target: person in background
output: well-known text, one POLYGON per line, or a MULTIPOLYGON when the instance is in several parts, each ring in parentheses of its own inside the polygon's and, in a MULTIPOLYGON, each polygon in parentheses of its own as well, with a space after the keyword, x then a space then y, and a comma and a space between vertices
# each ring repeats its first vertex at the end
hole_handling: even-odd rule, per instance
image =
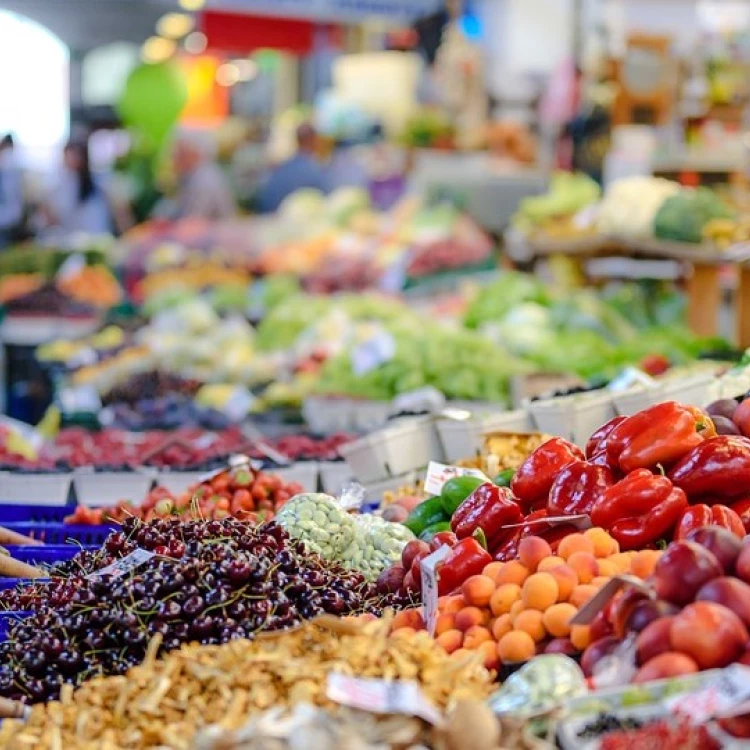
POLYGON ((90 166, 87 141, 70 141, 63 149, 63 170, 58 184, 48 196, 42 209, 43 218, 48 226, 66 233, 81 232, 93 234, 111 233, 113 229, 113 222, 107 198, 103 190, 96 184, 90 166))
POLYGON ((13 242, 24 219, 24 202, 22 178, 14 157, 14 140, 12 134, 7 134, 0 141, 0 249, 13 242))
POLYGON ((222 219, 236 215, 236 204, 227 178, 213 159, 208 141, 197 137, 183 136, 177 141, 174 151, 174 166, 178 182, 178 191, 176 199, 176 218, 193 217, 208 219, 222 219))
POLYGON ((369 179, 366 168, 356 156, 355 147, 344 141, 337 141, 329 163, 326 168, 326 183, 328 191, 332 191, 342 187, 354 187, 366 189, 369 187, 369 179))
POLYGON ((258 205, 260 212, 274 212, 286 197, 299 188, 316 188, 324 192, 328 192, 328 182, 324 167, 316 157, 317 133, 311 124, 302 124, 296 132, 297 153, 274 169, 258 191, 258 205))

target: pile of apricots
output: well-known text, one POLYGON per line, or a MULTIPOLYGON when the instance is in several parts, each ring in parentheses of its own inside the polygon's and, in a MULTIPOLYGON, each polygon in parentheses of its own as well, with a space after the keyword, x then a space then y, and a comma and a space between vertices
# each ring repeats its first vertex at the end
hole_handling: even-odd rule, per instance
MULTIPOLYGON (((470 652, 480 652, 487 669, 523 662, 540 653, 579 654, 591 641, 588 625, 571 625, 570 621, 578 611, 612 576, 625 573, 644 579, 651 575, 661 552, 657 550, 620 552, 618 543, 601 527, 564 537, 554 555, 546 540, 531 535, 520 542, 518 559, 506 562, 492 562, 486 566, 481 574, 469 577, 456 592, 439 598, 435 634, 436 642, 455 658, 463 658, 470 652)), ((420 607, 400 611, 394 618, 393 630, 401 634, 426 628, 420 607)))

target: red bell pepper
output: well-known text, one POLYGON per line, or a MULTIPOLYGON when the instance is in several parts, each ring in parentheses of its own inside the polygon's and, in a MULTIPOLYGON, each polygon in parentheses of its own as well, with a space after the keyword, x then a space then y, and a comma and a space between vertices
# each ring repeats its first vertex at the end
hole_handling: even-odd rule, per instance
POLYGON ((492 562, 492 557, 476 538, 470 537, 458 542, 443 562, 437 567, 438 583, 438 592, 441 596, 450 593, 459 587, 470 576, 480 574, 486 565, 492 562))
POLYGON ((746 534, 750 534, 750 498, 744 498, 744 499, 733 501, 729 507, 736 513, 737 513, 743 523, 746 534))
POLYGON ((435 534, 429 544, 431 551, 436 551, 441 547, 445 545, 452 547, 458 542, 458 539, 453 532, 443 531, 435 534))
POLYGON ((511 534, 504 526, 519 523, 523 520, 523 515, 510 490, 487 482, 476 488, 459 506, 454 513, 451 522, 451 527, 458 538, 462 539, 471 536, 480 528, 483 532, 488 542, 488 549, 493 549, 503 543, 511 534))
POLYGON ((604 449, 606 449, 606 440, 616 427, 628 417, 618 416, 605 423, 593 433, 586 444, 585 453, 587 459, 589 459, 604 449))
POLYGON ((709 525, 720 526, 727 529, 740 538, 745 538, 745 527, 740 517, 735 511, 724 505, 713 505, 699 504, 687 507, 678 522, 674 540, 684 540, 692 530, 709 525))
POLYGON ((748 438, 732 435, 721 435, 702 442, 682 458, 669 472, 669 476, 674 484, 684 490, 691 500, 713 497, 717 502, 745 494, 750 486, 750 442, 748 438))
POLYGON ((622 550, 639 549, 662 538, 673 529, 687 506, 687 497, 681 489, 674 487, 667 477, 653 474, 646 469, 638 469, 610 488, 601 496, 592 509, 591 518, 594 525, 604 527, 619 544, 622 550))
POLYGON ((615 483, 611 471, 607 468, 590 464, 586 462, 577 462, 569 465, 561 471, 555 480, 550 490, 547 506, 548 516, 563 515, 588 514, 595 503, 608 487, 615 483))
POLYGON ((710 421, 708 417, 697 417, 692 408, 670 401, 650 407, 628 418, 615 427, 606 440, 607 453, 612 466, 619 466, 622 471, 628 473, 641 468, 654 469, 658 466, 668 467, 680 460, 687 453, 704 441, 703 431, 708 430, 710 421))
POLYGON ((546 505, 550 489, 559 472, 571 463, 584 460, 584 456, 581 450, 573 444, 561 438, 554 438, 545 442, 532 453, 521 465, 514 476, 510 486, 523 510, 527 512, 542 507, 546 505))

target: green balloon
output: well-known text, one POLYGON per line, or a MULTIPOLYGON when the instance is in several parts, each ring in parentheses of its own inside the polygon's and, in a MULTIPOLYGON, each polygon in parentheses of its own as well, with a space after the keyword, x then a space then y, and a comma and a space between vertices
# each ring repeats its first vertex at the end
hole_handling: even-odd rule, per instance
POLYGON ((188 100, 188 89, 186 77, 181 68, 175 62, 164 62, 155 64, 143 64, 135 68, 129 75, 118 109, 124 123, 141 133, 154 148, 159 149, 163 146, 176 123, 188 100))

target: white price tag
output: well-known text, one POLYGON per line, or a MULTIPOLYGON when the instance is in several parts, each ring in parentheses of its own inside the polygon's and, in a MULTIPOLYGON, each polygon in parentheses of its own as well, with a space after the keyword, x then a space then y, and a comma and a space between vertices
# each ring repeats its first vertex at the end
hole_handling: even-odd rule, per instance
POLYGON ((212 445, 219 439, 217 434, 212 432, 207 432, 207 433, 199 437, 193 441, 194 447, 200 450, 203 450, 210 447, 212 445))
POLYGON ((85 258, 81 255, 76 253, 77 254, 70 255, 62 264, 58 270, 56 276, 57 280, 64 280, 73 278, 80 274, 86 264, 85 258))
POLYGON ((373 678, 357 678, 333 672, 327 677, 327 695, 329 699, 342 705, 374 713, 391 714, 402 714, 419 717, 434 725, 440 725, 443 719, 438 709, 426 699, 417 683, 413 681, 389 681, 373 678))
POLYGON ((424 558, 420 562, 422 599, 423 605, 423 616, 427 629, 431 636, 434 636, 436 624, 438 605, 438 578, 437 565, 445 559, 451 553, 451 547, 444 545, 437 550, 424 558))
POLYGON ((666 701, 666 705, 672 710, 684 715, 695 725, 700 725, 715 717, 728 717, 736 715, 735 711, 750 699, 750 667, 739 664, 734 664, 722 670, 706 687, 688 694, 675 697, 666 701))
POLYGON ((90 384, 73 386, 61 390, 59 397, 60 405, 64 413, 70 414, 78 412, 93 413, 98 413, 102 407, 101 400, 98 391, 90 384))
POLYGON ((128 573, 154 557, 155 553, 149 551, 144 549, 136 549, 135 551, 96 572, 89 574, 88 578, 108 575, 114 577, 119 577, 128 573))
POLYGON ((386 330, 382 330, 354 347, 351 354, 352 367, 355 375, 363 375, 394 358, 396 351, 396 342, 393 336, 386 330))
POLYGON ((440 495, 444 484, 450 479, 459 476, 473 476, 487 482, 491 481, 484 473, 477 469, 467 468, 448 465, 433 461, 431 461, 428 466, 424 486, 424 491, 429 495, 440 495))

